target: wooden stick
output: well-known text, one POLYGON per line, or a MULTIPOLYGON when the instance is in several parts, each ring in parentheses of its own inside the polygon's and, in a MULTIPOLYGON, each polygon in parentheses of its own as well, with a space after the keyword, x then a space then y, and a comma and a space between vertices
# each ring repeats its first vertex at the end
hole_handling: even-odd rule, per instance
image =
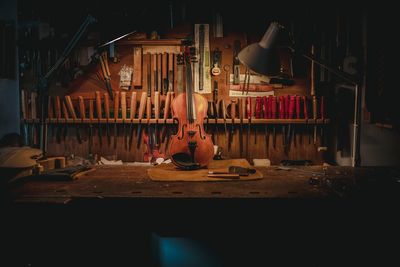
POLYGON ((108 121, 110 118, 110 110, 109 101, 109 97, 108 93, 104 93, 104 102, 105 116, 108 121))
POLYGON ((130 111, 130 118, 131 120, 135 118, 136 114, 137 104, 137 94, 136 92, 132 92, 131 94, 130 111))
POLYGON ((78 96, 79 102, 80 117, 82 121, 85 119, 86 119, 85 109, 85 105, 84 100, 82 96, 78 96))
POLYGON ((76 120, 77 118, 73 104, 70 96, 68 95, 66 95, 65 98, 67 106, 68 109, 71 115, 73 120, 76 120))
POLYGON ((135 46, 133 49, 133 71, 132 88, 134 88, 136 86, 142 86, 142 48, 139 46, 135 46))
POLYGON ((126 104, 126 92, 120 92, 121 98, 121 112, 123 121, 125 121, 127 117, 126 106, 127 102, 126 104))
POLYGON ((98 119, 102 119, 103 118, 102 113, 102 107, 101 100, 101 96, 99 91, 97 91, 95 92, 96 98, 96 107, 97 117, 98 119))
POLYGON ((119 93, 121 92, 117 91, 116 90, 114 97, 114 119, 117 119, 119 116, 119 93))
POLYGON ((155 119, 159 119, 160 113, 160 92, 156 91, 154 95, 154 101, 155 115, 155 119))

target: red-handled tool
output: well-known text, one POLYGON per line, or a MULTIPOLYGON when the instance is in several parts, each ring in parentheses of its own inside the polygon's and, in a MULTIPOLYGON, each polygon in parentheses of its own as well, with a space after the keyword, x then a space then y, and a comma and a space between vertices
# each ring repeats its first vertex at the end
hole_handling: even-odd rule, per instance
MULTIPOLYGON (((274 95, 271 99, 270 104, 270 108, 271 114, 270 118, 275 119, 277 118, 277 113, 276 115, 277 107, 277 97, 275 96, 274 95)), ((276 143, 276 132, 275 123, 273 126, 273 146, 275 149, 276 143)))
MULTIPOLYGON (((293 119, 294 117, 295 106, 295 102, 296 96, 292 95, 285 97, 290 99, 288 99, 289 105, 287 115, 289 120, 293 119)), ((287 152, 290 148, 292 135, 294 131, 292 130, 292 126, 290 122, 288 125, 287 137, 286 142, 286 146, 287 152)))
MULTIPOLYGON (((255 118, 257 119, 261 119, 262 117, 263 102, 261 97, 258 96, 256 99, 255 110, 255 118)), ((257 142, 257 124, 255 127, 255 131, 254 144, 258 143, 257 142)))
MULTIPOLYGON (((286 115, 285 108, 285 98, 284 96, 280 96, 279 99, 279 118, 281 119, 285 119, 285 113, 286 115)), ((282 143, 284 147, 285 145, 285 135, 286 137, 285 130, 285 126, 286 125, 282 124, 282 143)))
POLYGON ((247 134, 246 147, 246 157, 249 161, 248 153, 249 155, 249 141, 250 137, 251 119, 252 114, 251 109, 251 97, 247 97, 246 100, 246 117, 248 120, 247 134))

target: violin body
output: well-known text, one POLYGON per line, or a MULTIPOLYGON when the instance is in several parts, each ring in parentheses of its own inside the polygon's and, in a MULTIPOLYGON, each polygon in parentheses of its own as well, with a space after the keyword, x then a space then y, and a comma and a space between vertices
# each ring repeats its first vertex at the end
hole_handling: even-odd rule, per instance
POLYGON ((170 137, 169 156, 174 164, 178 167, 184 169, 196 169, 207 166, 214 156, 214 146, 211 139, 211 136, 205 132, 203 123, 204 119, 207 115, 208 103, 206 98, 200 94, 196 93, 191 93, 191 98, 188 97, 187 93, 182 93, 173 99, 172 106, 171 105, 173 118, 178 119, 179 123, 177 134, 170 137), (188 107, 192 109, 193 113, 188 112, 188 107), (192 104, 186 104, 192 99, 192 104))

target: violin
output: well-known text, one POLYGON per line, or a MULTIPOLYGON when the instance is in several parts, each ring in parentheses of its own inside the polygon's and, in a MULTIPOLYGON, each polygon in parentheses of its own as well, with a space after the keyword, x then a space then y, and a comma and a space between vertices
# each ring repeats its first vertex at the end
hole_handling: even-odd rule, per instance
POLYGON ((189 170, 198 169, 207 166, 214 156, 214 146, 210 135, 205 133, 203 122, 207 116, 208 102, 206 98, 202 95, 194 92, 192 78, 192 73, 189 50, 187 47, 185 54, 186 92, 180 94, 174 98, 171 105, 173 119, 178 121, 178 132, 170 137, 169 156, 172 162, 179 168, 189 170))

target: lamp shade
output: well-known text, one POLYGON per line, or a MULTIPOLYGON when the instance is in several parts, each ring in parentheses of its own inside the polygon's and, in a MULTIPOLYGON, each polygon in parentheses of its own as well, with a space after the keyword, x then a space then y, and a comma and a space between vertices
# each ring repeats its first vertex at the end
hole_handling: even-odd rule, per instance
POLYGON ((238 57, 239 61, 251 70, 259 74, 266 75, 273 75, 279 73, 280 66, 278 57, 273 45, 275 41, 277 33, 279 32, 279 24, 275 22, 272 22, 261 40, 257 43, 252 44, 246 47, 239 52, 238 57))

